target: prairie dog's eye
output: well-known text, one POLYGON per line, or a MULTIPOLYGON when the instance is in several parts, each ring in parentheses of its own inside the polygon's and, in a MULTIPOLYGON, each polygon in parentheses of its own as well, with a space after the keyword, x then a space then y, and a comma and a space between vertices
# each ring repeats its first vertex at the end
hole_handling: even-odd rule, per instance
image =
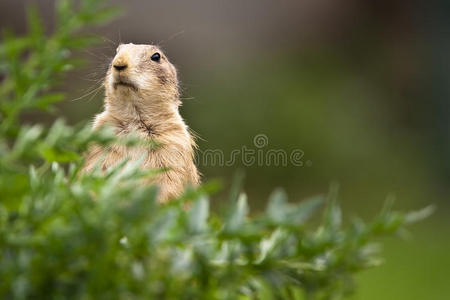
POLYGON ((157 62, 159 62, 161 57, 159 53, 157 52, 155 53, 151 56, 151 60, 157 62))

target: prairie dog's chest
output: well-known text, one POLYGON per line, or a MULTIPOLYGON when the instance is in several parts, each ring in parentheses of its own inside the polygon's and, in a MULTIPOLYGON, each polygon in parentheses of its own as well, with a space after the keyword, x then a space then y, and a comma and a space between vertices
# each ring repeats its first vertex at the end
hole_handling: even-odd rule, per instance
POLYGON ((131 122, 129 123, 121 122, 113 124, 113 126, 115 133, 118 137, 136 137, 141 139, 150 140, 154 140, 156 137, 155 127, 153 125, 149 125, 142 122, 131 122))
POLYGON ((126 145, 119 143, 113 146, 113 152, 116 152, 125 157, 132 160, 142 159, 143 157, 146 161, 150 155, 155 155, 158 150, 157 146, 156 136, 152 128, 147 125, 134 122, 130 123, 120 122, 116 122, 118 123, 111 124, 116 135, 120 138, 137 138, 139 141, 135 144, 130 145, 126 145))
POLYGON ((126 137, 138 138, 139 142, 135 145, 130 146, 122 145, 120 146, 121 152, 126 154, 129 158, 135 159, 143 155, 145 155, 149 157, 156 156, 165 160, 173 160, 180 156, 179 155, 189 151, 191 143, 189 135, 182 127, 175 127, 175 128, 160 126, 136 123, 130 123, 128 124, 116 124, 114 129, 118 137, 126 137))

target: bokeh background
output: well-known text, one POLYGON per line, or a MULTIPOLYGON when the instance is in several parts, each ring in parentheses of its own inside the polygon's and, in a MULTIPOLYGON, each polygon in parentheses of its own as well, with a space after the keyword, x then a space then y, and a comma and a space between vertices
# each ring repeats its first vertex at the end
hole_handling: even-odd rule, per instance
MULTIPOLYGON (((304 166, 245 166, 239 161, 231 166, 201 165, 205 180, 219 178, 227 188, 236 170, 243 169, 246 175, 245 189, 255 210, 261 209, 272 189, 283 186, 294 202, 314 194, 326 192, 331 181, 339 181, 341 188, 341 201, 347 217, 358 215, 369 217, 378 211, 388 194, 396 195, 396 208, 403 210, 418 208, 433 203, 439 208, 433 217, 413 227, 411 239, 384 239, 386 263, 382 267, 362 273, 358 278, 359 289, 354 299, 446 299, 450 293, 450 204, 450 20, 450 1, 356 0, 336 1, 330 0, 245 0, 143 1, 114 1, 125 9, 122 18, 95 31, 103 37, 103 44, 79 54, 89 59, 83 70, 70 75, 61 87, 70 94, 57 113, 73 123, 89 120, 102 109, 102 91, 95 92, 117 45, 122 42, 159 44, 178 68, 183 90, 182 113, 190 127, 200 136, 200 150, 219 149, 227 155, 243 146, 255 149, 252 138, 259 133, 268 136, 268 145, 263 149, 301 149, 304 153, 304 166)), ((27 3, 36 3, 47 21, 46 26, 51 31, 54 0, 0 0, 0 28, 8 27, 19 33, 26 31, 25 8, 27 3)), ((214 204, 218 207, 226 205, 225 192, 214 195, 214 204)), ((50 123, 52 118, 32 114, 25 121, 43 120, 50 123)))

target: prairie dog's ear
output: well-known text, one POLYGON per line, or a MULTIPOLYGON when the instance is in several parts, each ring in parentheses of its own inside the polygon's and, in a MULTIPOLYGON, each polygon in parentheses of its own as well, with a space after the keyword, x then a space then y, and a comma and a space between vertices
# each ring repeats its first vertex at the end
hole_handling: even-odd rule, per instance
POLYGON ((116 52, 117 54, 120 50, 120 48, 125 44, 119 44, 120 45, 116 48, 116 52))

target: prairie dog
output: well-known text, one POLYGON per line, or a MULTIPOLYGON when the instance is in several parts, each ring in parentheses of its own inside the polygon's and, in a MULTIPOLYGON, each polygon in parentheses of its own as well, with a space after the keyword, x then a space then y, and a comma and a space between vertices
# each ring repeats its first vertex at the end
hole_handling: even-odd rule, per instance
POLYGON ((83 171, 88 172, 98 165, 104 170, 118 163, 127 157, 130 163, 144 157, 141 169, 154 169, 167 168, 168 170, 159 174, 145 183, 154 184, 159 186, 158 201, 165 202, 180 195, 186 185, 197 185, 199 181, 199 174, 194 163, 194 150, 196 146, 187 126, 180 115, 178 109, 181 103, 176 69, 158 47, 151 45, 135 45, 131 43, 120 45, 106 75, 104 83, 105 90, 104 111, 96 116, 93 125, 94 130, 102 126, 111 126, 117 136, 125 136, 131 133, 143 139, 156 142, 159 146, 155 147, 137 146, 129 147, 115 144, 105 148, 97 145, 91 147, 88 151, 83 171))

